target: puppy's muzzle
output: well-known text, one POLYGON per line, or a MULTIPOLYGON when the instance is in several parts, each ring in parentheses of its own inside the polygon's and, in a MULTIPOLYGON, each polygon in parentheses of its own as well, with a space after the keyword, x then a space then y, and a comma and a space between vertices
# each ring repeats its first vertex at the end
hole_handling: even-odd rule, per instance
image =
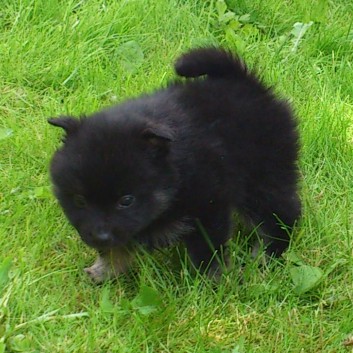
POLYGON ((101 232, 98 232, 95 236, 96 241, 104 242, 111 241, 112 239, 111 233, 107 232, 103 232, 105 231, 101 232))
POLYGON ((99 249, 110 248, 118 246, 123 246, 127 244, 129 237, 125 234, 119 232, 112 231, 105 229, 101 229, 97 230, 92 230, 87 233, 81 234, 82 239, 91 247, 99 249))

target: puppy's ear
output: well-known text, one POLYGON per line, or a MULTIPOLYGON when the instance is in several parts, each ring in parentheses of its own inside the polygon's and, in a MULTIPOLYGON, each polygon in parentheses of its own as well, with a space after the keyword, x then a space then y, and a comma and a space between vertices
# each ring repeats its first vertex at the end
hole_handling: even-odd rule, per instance
POLYGON ((152 126, 154 127, 149 127, 142 131, 142 137, 150 146, 162 151, 168 151, 170 146, 170 144, 175 138, 174 133, 170 128, 162 126, 152 126))
POLYGON ((64 129, 67 135, 71 135, 77 131, 81 123, 81 121, 72 117, 68 116, 60 116, 62 117, 48 119, 48 123, 54 126, 59 127, 64 129))

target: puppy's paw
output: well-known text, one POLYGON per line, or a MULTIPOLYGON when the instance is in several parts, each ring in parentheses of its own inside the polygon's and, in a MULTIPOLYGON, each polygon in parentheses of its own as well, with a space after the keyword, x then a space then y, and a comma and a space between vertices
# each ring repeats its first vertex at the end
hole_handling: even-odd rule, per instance
POLYGON ((93 265, 84 269, 84 270, 95 283, 100 283, 106 280, 116 277, 120 274, 125 273, 129 268, 133 258, 131 252, 124 248, 119 249, 112 249, 105 253, 101 253, 93 265))
POLYGON ((109 278, 110 277, 109 272, 109 268, 103 258, 99 257, 98 257, 94 264, 91 266, 84 269, 84 270, 92 280, 96 283, 100 283, 109 278))

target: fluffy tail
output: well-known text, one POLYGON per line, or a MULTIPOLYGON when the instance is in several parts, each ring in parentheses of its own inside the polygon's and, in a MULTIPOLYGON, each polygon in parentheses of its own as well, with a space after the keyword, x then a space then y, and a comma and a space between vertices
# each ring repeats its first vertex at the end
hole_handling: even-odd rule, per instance
POLYGON ((178 58, 175 64, 175 70, 178 75, 188 78, 193 78, 205 75, 215 78, 229 77, 230 78, 243 78, 248 77, 247 67, 241 62, 242 61, 230 52, 223 49, 211 48, 199 48, 192 50, 178 58))

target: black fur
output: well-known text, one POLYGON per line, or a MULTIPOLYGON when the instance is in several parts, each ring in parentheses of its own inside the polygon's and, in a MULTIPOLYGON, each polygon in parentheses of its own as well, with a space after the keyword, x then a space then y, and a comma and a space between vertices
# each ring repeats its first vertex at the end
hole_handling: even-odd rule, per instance
POLYGON ((175 69, 178 74, 190 79, 175 83, 151 95, 143 96, 79 120, 67 116, 48 120, 53 125, 61 127, 67 132, 63 147, 56 152, 51 163, 51 173, 56 195, 68 218, 87 244, 102 251, 112 248, 133 248, 134 243, 145 244, 149 247, 165 246, 179 238, 183 241, 196 266, 210 262, 214 249, 218 250, 231 236, 231 211, 237 211, 248 224, 259 227, 269 254, 279 255, 288 247, 290 230, 300 215, 300 203, 297 193, 298 172, 297 168, 298 138, 296 123, 288 104, 274 97, 273 93, 248 71, 243 63, 227 51, 213 48, 191 50, 176 61, 175 69), (198 222, 206 231, 212 246, 205 239, 198 222), (131 197, 121 199, 126 194, 136 198, 130 206, 131 197))

